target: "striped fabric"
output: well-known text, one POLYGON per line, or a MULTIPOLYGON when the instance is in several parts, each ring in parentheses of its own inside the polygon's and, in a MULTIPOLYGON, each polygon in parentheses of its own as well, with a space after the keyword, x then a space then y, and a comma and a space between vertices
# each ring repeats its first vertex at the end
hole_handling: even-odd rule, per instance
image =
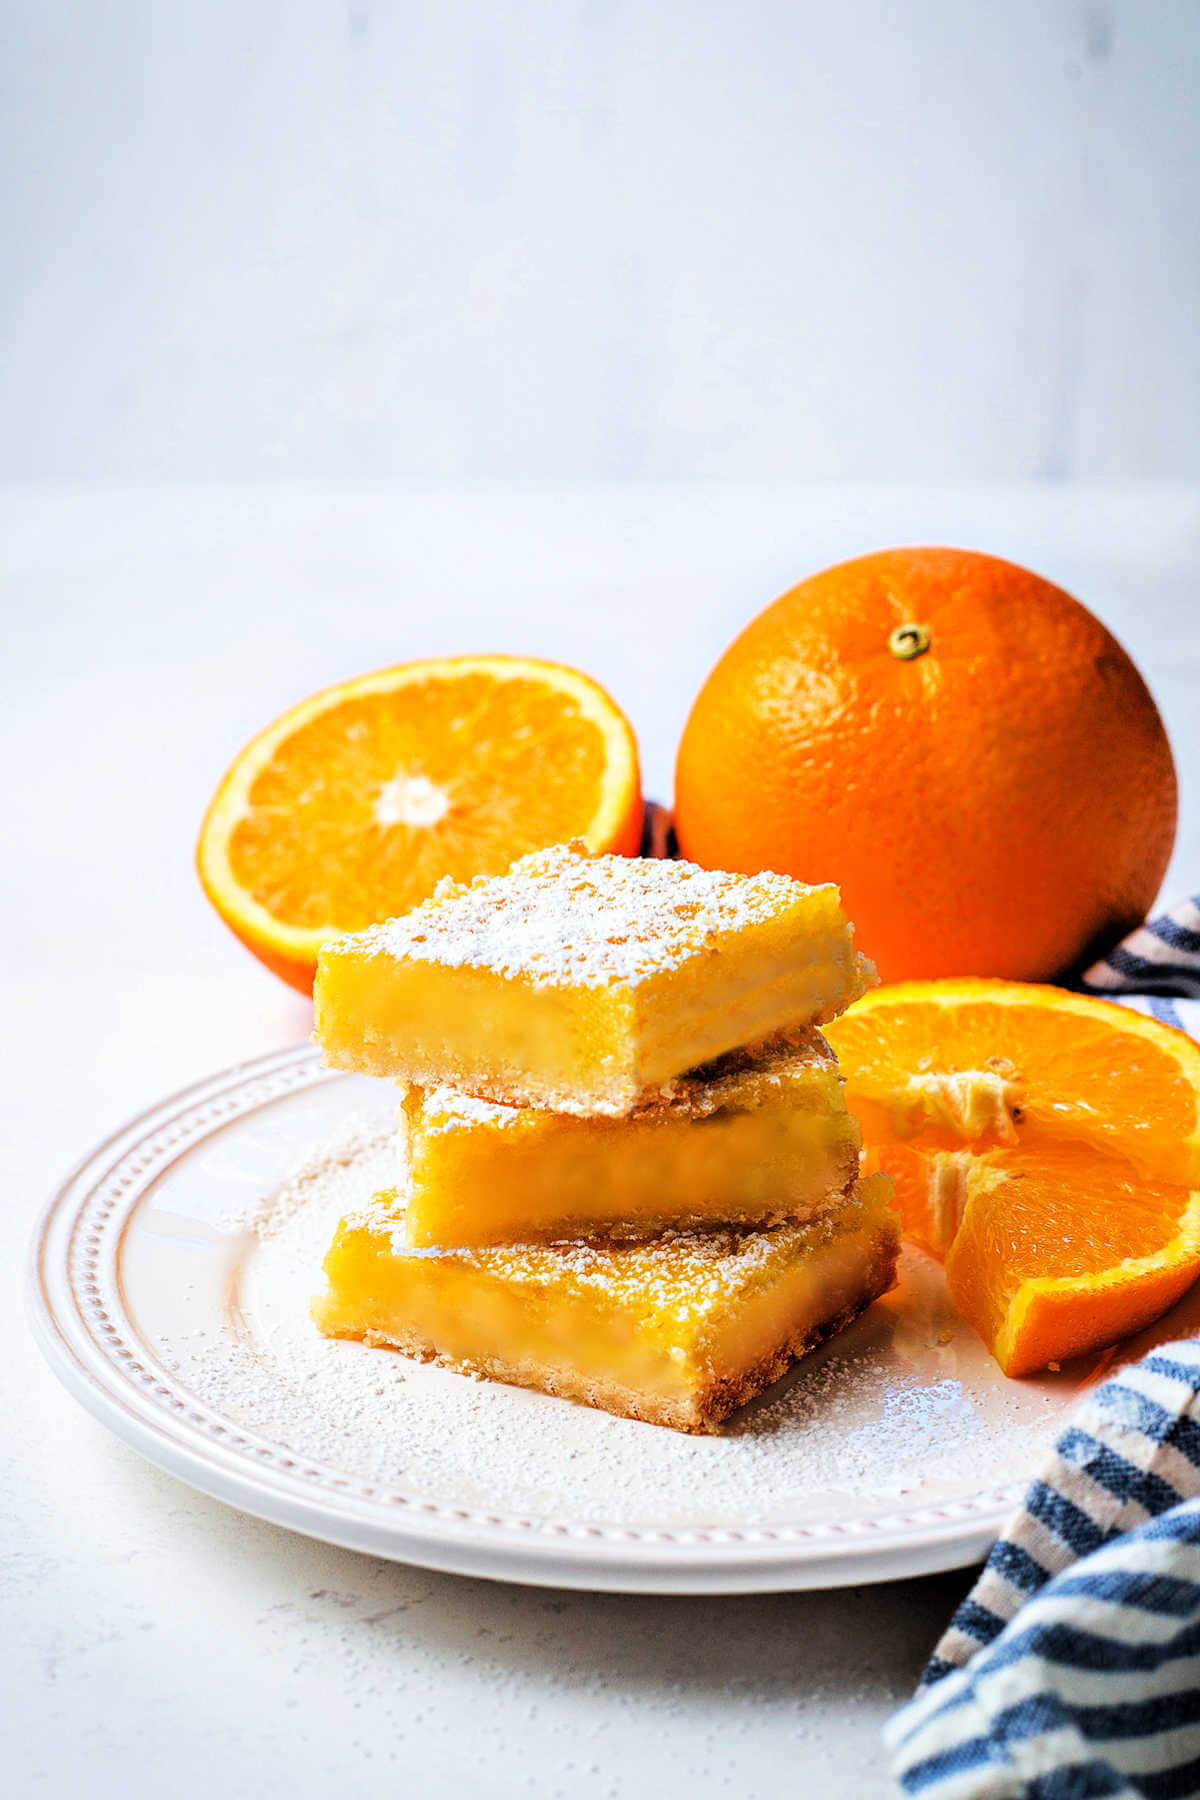
POLYGON ((1083 984, 1107 993, 1137 992, 1166 995, 1200 995, 1200 899, 1186 899, 1124 938, 1121 944, 1086 972, 1083 984))
MULTIPOLYGON (((1093 1390, 1063 1434, 933 1653, 916 1696, 892 1721, 886 1732, 895 1774, 906 1793, 937 1800, 1091 1800, 1093 1796, 1178 1800, 1200 1795, 1200 1340, 1164 1345, 1093 1390)), ((1200 905, 1193 899, 1146 924, 1085 974, 1079 985, 1200 1036, 1200 905)))
POLYGON ((1085 972, 1079 984, 1086 990, 1118 1000, 1200 1038, 1200 897, 1180 902, 1128 936, 1121 944, 1085 972))

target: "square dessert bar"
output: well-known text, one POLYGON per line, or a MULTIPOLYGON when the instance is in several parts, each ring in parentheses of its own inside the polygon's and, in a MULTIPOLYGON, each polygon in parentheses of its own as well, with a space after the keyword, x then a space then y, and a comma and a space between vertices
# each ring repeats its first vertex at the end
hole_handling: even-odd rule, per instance
POLYGON ((402 1079, 417 1086, 447 1086, 500 1102, 572 1113, 623 1116, 683 1072, 786 1028, 816 1024, 839 1013, 875 979, 873 969, 857 954, 836 886, 811 887, 777 874, 736 875, 671 861, 588 855, 580 844, 527 855, 503 876, 478 879, 465 888, 444 883, 430 900, 399 918, 326 944, 320 952, 314 995, 317 1037, 331 1066, 402 1079))
POLYGON ((407 1243, 413 1246, 507 1244, 569 1237, 650 1235, 665 1229, 731 1224, 763 1225, 809 1217, 840 1201, 857 1170, 861 1133, 845 1107, 836 1060, 816 1031, 782 1036, 755 1057, 739 1050, 679 1080, 626 1118, 576 1116, 485 1101, 449 1088, 407 1088, 399 1112, 407 1243))
POLYGON ((899 1243, 886 1175, 860 1180, 840 1207, 807 1221, 758 1230, 670 1234, 650 1240, 602 1240, 470 1249, 410 1248, 396 1193, 384 1193, 341 1223, 324 1265, 329 1289, 313 1303, 315 1323, 328 1336, 355 1338, 464 1371, 590 1404, 610 1412, 690 1432, 704 1432, 778 1379, 792 1361, 850 1322, 892 1284, 899 1243))

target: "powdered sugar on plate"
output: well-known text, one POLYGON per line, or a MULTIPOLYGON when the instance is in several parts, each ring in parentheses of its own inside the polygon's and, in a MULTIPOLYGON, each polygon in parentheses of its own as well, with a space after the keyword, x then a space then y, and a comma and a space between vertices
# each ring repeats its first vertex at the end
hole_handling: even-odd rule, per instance
POLYGON ((1023 1479, 1063 1412, 1062 1383, 1007 1383, 976 1338, 947 1305, 940 1271, 917 1253, 906 1254, 902 1286, 733 1421, 719 1437, 692 1438, 545 1396, 469 1378, 356 1343, 323 1340, 309 1320, 308 1303, 321 1284, 320 1263, 339 1218, 397 1177, 391 1111, 349 1118, 252 1206, 221 1222, 238 1247, 222 1327, 217 1331, 160 1344, 160 1352, 190 1389, 221 1413, 305 1458, 345 1475, 455 1506, 570 1523, 713 1529, 860 1517, 960 1499, 1023 1479))
MULTIPOLYGON (((355 1113, 348 1115, 325 1141, 303 1155, 278 1187, 239 1208, 220 1214, 219 1223, 224 1230, 249 1232, 264 1242, 277 1236, 304 1210, 321 1206, 333 1190, 340 1172, 345 1173, 358 1200, 363 1198, 363 1171, 395 1146, 394 1118, 355 1113)), ((398 1172, 395 1162, 375 1187, 393 1186, 398 1172)))

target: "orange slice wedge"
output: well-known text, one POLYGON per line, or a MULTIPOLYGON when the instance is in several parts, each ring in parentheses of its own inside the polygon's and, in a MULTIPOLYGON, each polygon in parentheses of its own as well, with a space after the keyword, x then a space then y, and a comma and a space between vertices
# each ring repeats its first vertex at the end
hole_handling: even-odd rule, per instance
POLYGON ((1078 1145, 1042 1146, 984 1153, 962 1172, 961 1218, 946 1257, 947 1286, 957 1308, 978 1331, 1007 1375, 1022 1376, 1115 1341, 1155 1320, 1186 1292, 1200 1273, 1200 1191, 1149 1182, 1130 1165, 1078 1145))
POLYGON ((517 856, 577 837, 595 852, 636 853, 640 839, 642 806, 636 742, 627 719, 600 686, 572 668, 529 659, 487 656, 421 661, 385 669, 324 689, 280 716, 243 749, 224 776, 201 827, 197 867, 207 895, 231 929, 265 964, 303 992, 311 991, 317 951, 327 939, 403 912, 429 895, 445 875, 461 880, 504 871, 517 856))
POLYGON ((906 1235, 944 1261, 950 1297, 985 1339, 1007 1374, 1025 1374, 1115 1341, 1159 1317, 1200 1275, 1200 1045, 1178 1031, 1110 1002, 1042 986, 978 980, 947 980, 878 987, 826 1028, 847 1080, 847 1104, 863 1126, 869 1168, 885 1168, 893 1177, 906 1235))

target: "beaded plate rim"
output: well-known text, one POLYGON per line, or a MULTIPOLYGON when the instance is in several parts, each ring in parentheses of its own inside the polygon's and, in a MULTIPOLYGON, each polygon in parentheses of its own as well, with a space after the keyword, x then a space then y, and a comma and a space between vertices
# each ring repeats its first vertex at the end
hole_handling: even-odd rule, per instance
POLYGON ((179 1091, 127 1122, 86 1155, 48 1199, 32 1238, 26 1293, 35 1334, 55 1373, 92 1414, 153 1462, 212 1496, 262 1518, 331 1542, 419 1565, 534 1584, 645 1592, 774 1591, 885 1580, 969 1565, 984 1556, 1021 1493, 1009 1484, 954 1501, 884 1511, 857 1519, 714 1528, 592 1524, 473 1510, 400 1492, 301 1457, 225 1417, 146 1351, 124 1306, 120 1250, 126 1225, 147 1191, 175 1159, 237 1119, 290 1094, 337 1078, 308 1043, 231 1067, 179 1091))

